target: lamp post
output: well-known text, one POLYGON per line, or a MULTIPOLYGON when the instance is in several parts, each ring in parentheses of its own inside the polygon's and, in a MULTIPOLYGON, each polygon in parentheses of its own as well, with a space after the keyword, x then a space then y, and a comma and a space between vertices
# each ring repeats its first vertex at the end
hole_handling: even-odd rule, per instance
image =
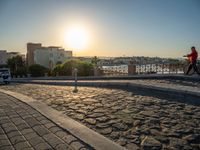
POLYGON ((74 88, 73 92, 76 93, 78 92, 77 85, 77 75, 78 69, 76 68, 74 68, 74 80, 75 80, 74 84, 74 88))

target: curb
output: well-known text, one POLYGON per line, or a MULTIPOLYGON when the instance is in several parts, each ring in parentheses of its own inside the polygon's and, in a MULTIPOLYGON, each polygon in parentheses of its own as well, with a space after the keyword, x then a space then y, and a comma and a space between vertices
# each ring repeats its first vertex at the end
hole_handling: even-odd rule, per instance
POLYGON ((4 93, 18 99, 19 100, 27 104, 35 109, 43 115, 55 123, 59 126, 67 130, 75 136, 92 147, 97 150, 126 150, 125 148, 119 145, 103 136, 74 120, 47 105, 32 98, 18 93, 4 90, 0 89, 0 92, 4 93))
MULTIPOLYGON (((90 81, 99 80, 128 80, 147 79, 165 79, 180 80, 193 81, 197 82, 200 81, 200 77, 196 76, 188 76, 180 74, 139 74, 141 75, 136 75, 118 76, 95 76, 83 77, 77 76, 78 80, 86 80, 90 81)), ((13 80, 30 80, 28 81, 35 80, 74 80, 74 77, 70 76, 59 76, 57 77, 38 77, 20 78, 13 78, 13 80)))

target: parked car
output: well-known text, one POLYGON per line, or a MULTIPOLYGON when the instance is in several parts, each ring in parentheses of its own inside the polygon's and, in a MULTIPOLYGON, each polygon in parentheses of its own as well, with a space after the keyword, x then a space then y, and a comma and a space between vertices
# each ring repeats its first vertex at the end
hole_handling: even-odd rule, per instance
POLYGON ((9 84, 11 80, 11 76, 10 69, 8 68, 0 68, 0 82, 2 82, 6 84, 9 84))

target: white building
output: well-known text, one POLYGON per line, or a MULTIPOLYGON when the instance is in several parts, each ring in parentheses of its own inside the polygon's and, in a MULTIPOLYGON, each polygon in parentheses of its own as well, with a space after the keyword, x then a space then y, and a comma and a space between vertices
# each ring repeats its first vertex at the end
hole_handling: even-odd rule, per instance
POLYGON ((7 51, 5 50, 0 50, 0 65, 5 65, 7 62, 7 51))
POLYGON ((56 47, 52 46, 50 47, 45 47, 39 48, 34 51, 34 63, 37 64, 41 65, 47 68, 52 69, 56 64, 65 62, 67 60, 71 58, 72 58, 72 51, 66 51, 63 49, 59 47, 56 47))

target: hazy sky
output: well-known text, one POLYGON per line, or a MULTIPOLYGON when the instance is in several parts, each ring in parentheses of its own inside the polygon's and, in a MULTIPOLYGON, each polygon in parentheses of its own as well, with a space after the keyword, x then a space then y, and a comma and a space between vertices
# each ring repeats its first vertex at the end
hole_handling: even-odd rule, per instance
POLYGON ((190 47, 194 45, 200 51, 200 0, 0 0, 0 49, 5 49, 9 51, 19 51, 25 54, 26 50, 26 42, 40 42, 45 46, 53 45, 68 48, 64 40, 65 33, 68 28, 77 25, 84 28, 90 37, 89 42, 85 50, 75 52, 76 55, 92 56, 96 55, 101 56, 131 56, 136 55, 170 57, 180 57, 184 54, 190 51, 190 47))

